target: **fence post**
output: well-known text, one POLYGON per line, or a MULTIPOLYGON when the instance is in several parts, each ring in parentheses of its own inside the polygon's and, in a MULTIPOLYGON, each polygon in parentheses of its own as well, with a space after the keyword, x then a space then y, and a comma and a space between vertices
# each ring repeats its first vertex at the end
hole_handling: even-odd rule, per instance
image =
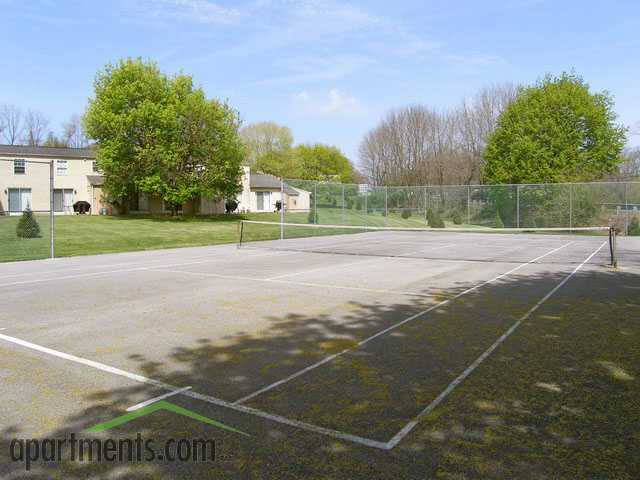
POLYGON ((470 202, 470 185, 467 185, 467 224, 470 225, 471 225, 471 221, 470 202))
POLYGON ((344 184, 342 184, 342 222, 344 226, 345 224, 345 191, 344 184))
POLYGON ((314 207, 313 205, 314 210, 314 214, 313 219, 314 217, 314 224, 318 225, 317 224, 318 220, 317 209, 317 183, 314 182, 314 196, 313 194, 314 200, 314 207))
POLYGON ((364 200, 364 226, 367 226, 367 220, 368 202, 368 196, 369 186, 370 185, 366 184, 364 200))
POLYGON ((428 224, 427 209, 428 211, 427 204, 427 188, 429 188, 425 186, 424 189, 424 201, 425 219, 425 224, 428 224))
POLYGON ((625 204, 625 235, 628 235, 629 217, 628 193, 628 187, 629 183, 625 182, 624 198, 625 204))
POLYGON ((280 239, 283 240, 284 238, 284 216, 285 212, 284 189, 284 181, 281 177, 281 192, 280 204, 281 202, 280 209, 280 239))
POLYGON ((520 185, 516 185, 516 192, 517 202, 516 206, 517 212, 517 228, 521 227, 520 226, 520 185))
POLYGON ((50 258, 55 258, 54 235, 54 162, 53 159, 50 163, 50 186, 49 184, 50 192, 50 258))
POLYGON ((570 218, 569 219, 569 227, 572 228, 573 226, 573 185, 571 182, 569 185, 569 197, 570 202, 569 207, 569 214, 570 218))
POLYGON ((385 186, 385 225, 388 225, 388 186, 385 186))

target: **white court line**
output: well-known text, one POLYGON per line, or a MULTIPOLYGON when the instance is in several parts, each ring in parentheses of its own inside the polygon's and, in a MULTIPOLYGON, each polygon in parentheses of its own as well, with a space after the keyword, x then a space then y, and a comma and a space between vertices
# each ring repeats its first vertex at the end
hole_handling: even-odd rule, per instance
POLYGON ((126 409, 127 412, 135 411, 169 397, 174 396, 191 389, 191 386, 186 386, 188 387, 181 388, 156 397, 150 399, 132 406, 126 409))
POLYGON ((410 422, 397 433, 387 444, 390 450, 398 443, 419 423, 419 419, 427 415, 431 412, 463 381, 504 341, 518 328, 521 323, 527 319, 545 302, 552 296, 567 282, 608 243, 604 242, 568 275, 541 299, 505 332, 466 369, 457 377, 422 411, 417 415, 416 420, 410 422))
MULTIPOLYGON (((184 390, 179 394, 229 409, 256 416, 282 424, 287 425, 315 433, 353 442, 366 446, 382 449, 387 449, 386 443, 330 429, 272 414, 254 408, 238 405, 234 405, 218 398, 194 392, 190 390, 184 390)), ((173 392, 181 388, 172 385, 97 362, 72 355, 29 342, 21 339, 0 334, 0 339, 37 351, 123 377, 142 383, 147 384, 173 392)))
POLYGON ((244 402, 294 379, 333 360, 338 357, 359 347, 382 335, 447 304, 483 286, 498 280, 520 269, 525 266, 533 263, 542 258, 558 251, 570 245, 575 242, 569 242, 544 254, 518 266, 496 277, 465 290, 449 299, 444 300, 429 308, 388 327, 357 343, 355 347, 342 350, 342 351, 331 355, 293 374, 260 389, 235 401, 233 404, 240 404, 244 402))

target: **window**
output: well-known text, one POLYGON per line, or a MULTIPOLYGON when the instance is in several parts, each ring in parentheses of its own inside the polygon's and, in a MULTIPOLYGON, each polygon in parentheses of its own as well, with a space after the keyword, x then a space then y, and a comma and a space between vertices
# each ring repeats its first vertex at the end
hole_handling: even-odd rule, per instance
POLYGON ((71 213, 73 212, 74 194, 72 189, 54 189, 54 212, 60 212, 71 213))
POLYGON ((99 169, 97 166, 97 162, 96 161, 92 161, 92 171, 95 173, 99 173, 100 170, 99 169))
POLYGON ((25 174, 26 172, 26 163, 24 159, 17 159, 15 160, 14 161, 14 174, 25 174))
POLYGON ((8 191, 8 200, 9 212, 21 212, 27 209, 32 209, 32 197, 30 188, 9 188, 8 191))
POLYGON ((256 192, 257 206, 257 211, 267 211, 271 209, 270 202, 270 196, 271 192, 265 192, 259 191, 261 192, 256 192))
POLYGON ((57 162, 56 160, 56 175, 62 176, 67 175, 68 167, 67 161, 62 161, 58 160, 57 162))

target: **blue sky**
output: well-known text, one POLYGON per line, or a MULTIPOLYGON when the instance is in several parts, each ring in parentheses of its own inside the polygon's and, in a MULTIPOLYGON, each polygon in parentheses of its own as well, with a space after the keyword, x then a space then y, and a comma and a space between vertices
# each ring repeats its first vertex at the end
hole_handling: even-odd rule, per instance
MULTIPOLYGON (((439 108, 451 108, 486 84, 496 82, 531 83, 547 72, 556 73, 573 69, 588 81, 594 91, 609 90, 614 96, 621 123, 632 126, 640 123, 640 4, 637 0, 617 1, 530 0, 422 1, 259 0, 241 1, 175 0, 90 1, 0 0, 0 57, 4 67, 0 76, 0 102, 43 111, 56 128, 73 113, 83 113, 96 71, 106 63, 127 56, 154 59, 163 71, 191 73, 209 96, 229 100, 247 124, 268 119, 290 127, 297 142, 319 141, 337 145, 354 161, 363 135, 377 124, 389 109, 417 102, 439 108)), ((630 145, 640 145, 640 135, 630 136, 630 145)))

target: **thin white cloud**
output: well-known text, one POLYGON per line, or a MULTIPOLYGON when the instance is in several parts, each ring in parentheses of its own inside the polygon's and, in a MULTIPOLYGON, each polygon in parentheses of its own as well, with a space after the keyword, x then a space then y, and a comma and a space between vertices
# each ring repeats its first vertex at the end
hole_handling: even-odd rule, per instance
POLYGON ((134 8, 139 20, 150 19, 164 21, 187 21, 205 24, 238 24, 246 14, 242 10, 235 8, 230 8, 224 7, 215 2, 207 0, 138 0, 135 4, 134 8))
POLYGON ((448 55, 444 58, 453 68, 461 73, 470 74, 474 74, 479 73, 489 67, 496 64, 505 63, 503 58, 492 55, 481 54, 477 55, 472 55, 468 56, 458 55, 448 55))
POLYGON ((336 89, 332 89, 326 93, 319 94, 306 91, 301 91, 293 96, 293 106, 296 114, 302 116, 357 116, 366 112, 366 106, 360 101, 354 97, 346 95, 336 89))
POLYGON ((290 74, 267 79, 256 83, 259 85, 282 84, 338 80, 362 69, 376 62, 369 57, 357 55, 341 55, 337 56, 308 58, 297 57, 291 58, 281 62, 283 69, 290 72, 290 74))

